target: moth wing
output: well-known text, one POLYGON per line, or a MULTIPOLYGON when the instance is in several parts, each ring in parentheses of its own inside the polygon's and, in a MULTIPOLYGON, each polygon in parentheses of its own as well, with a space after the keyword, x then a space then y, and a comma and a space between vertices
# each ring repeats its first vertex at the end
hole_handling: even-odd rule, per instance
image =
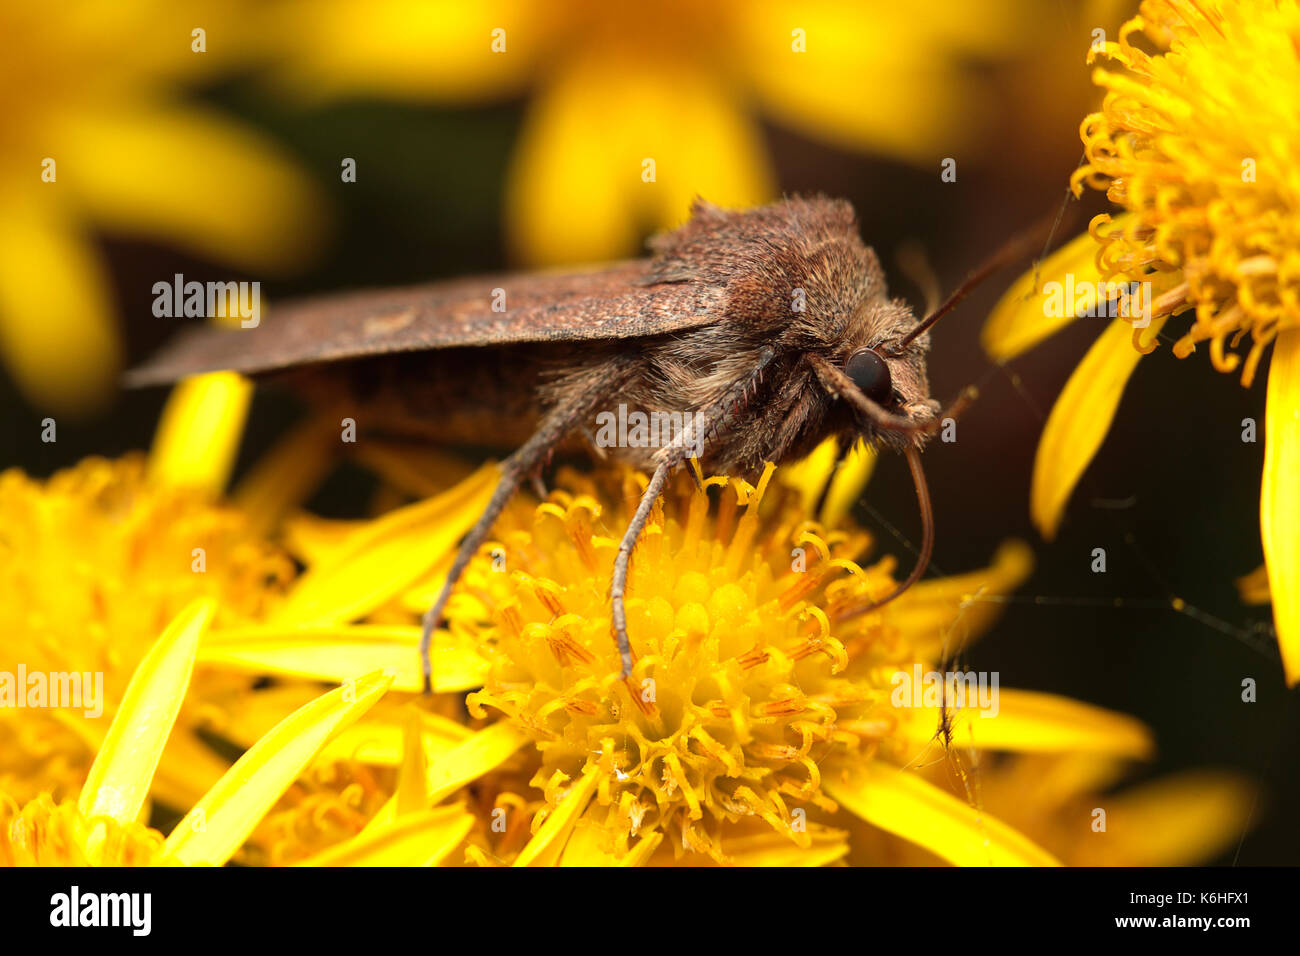
POLYGON ((720 286, 690 282, 664 282, 647 258, 587 272, 502 274, 392 289, 366 291, 306 299, 271 308, 255 328, 201 327, 181 334, 148 361, 125 374, 128 386, 163 385, 192 375, 221 370, 258 374, 303 365, 400 352, 517 343, 644 337, 692 328, 719 320, 726 292, 720 286))

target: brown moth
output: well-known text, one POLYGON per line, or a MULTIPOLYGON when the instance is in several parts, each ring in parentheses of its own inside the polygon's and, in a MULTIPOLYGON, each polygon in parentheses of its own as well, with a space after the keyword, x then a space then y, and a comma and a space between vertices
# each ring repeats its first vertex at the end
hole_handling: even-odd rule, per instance
POLYGON ((919 452, 942 419, 927 382, 928 329, 982 276, 974 278, 922 322, 902 300, 889 299, 879 258, 862 243, 850 203, 819 198, 792 198, 760 208, 731 212, 698 200, 686 225, 651 240, 652 257, 583 272, 501 275, 311 299, 281 307, 257 329, 194 329, 127 377, 132 385, 158 384, 224 368, 257 376, 286 375, 321 397, 348 393, 363 425, 445 441, 514 444, 491 502, 461 544, 442 592, 425 616, 421 652, 426 690, 430 687, 429 643, 453 587, 521 481, 538 478, 556 447, 575 438, 652 476, 617 552, 611 585, 612 627, 626 679, 633 666, 624 605, 630 555, 669 474, 693 456, 707 472, 754 476, 768 463, 798 459, 831 435, 846 449, 859 439, 906 455, 921 510, 924 539, 914 571, 891 593, 848 610, 849 617, 890 601, 922 576, 932 551, 933 523, 919 452), (600 441, 602 424, 626 410, 677 414, 682 427, 656 443, 600 441))

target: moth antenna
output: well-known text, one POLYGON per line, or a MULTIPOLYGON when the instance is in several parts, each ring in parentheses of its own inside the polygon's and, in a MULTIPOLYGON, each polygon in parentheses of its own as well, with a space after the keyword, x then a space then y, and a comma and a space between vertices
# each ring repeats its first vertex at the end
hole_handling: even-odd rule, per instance
POLYGON ((896 599, 921 579, 927 569, 932 554, 934 539, 934 525, 932 505, 920 458, 920 450, 910 446, 905 453, 911 473, 918 502, 923 532, 922 541, 916 564, 907 578, 885 597, 855 607, 851 605, 846 611, 836 615, 837 621, 844 621, 878 608, 896 599))
POLYGON ((419 646, 423 677, 423 691, 426 696, 432 693, 433 683, 432 679, 431 652, 433 633, 441 622, 443 612, 456 583, 489 534, 495 521, 526 476, 542 468, 548 453, 579 421, 593 407, 616 388, 626 369, 621 366, 612 370, 608 379, 593 383, 588 392, 571 396, 549 413, 529 440, 503 462, 500 481, 482 514, 462 540, 445 582, 434 603, 424 615, 419 646))
POLYGON ((896 260, 900 270, 921 292, 925 303, 925 314, 929 315, 937 309, 941 301, 942 293, 938 277, 922 243, 915 240, 909 240, 900 247, 896 256, 896 260))
POLYGON ((898 343, 892 354, 898 355, 916 338, 930 329, 945 315, 951 311, 977 286, 996 272, 1022 258, 1033 250, 1052 234, 1059 223, 1062 214, 1054 213, 1051 217, 1042 219, 1018 235, 1011 238, 966 277, 950 296, 935 309, 898 343))

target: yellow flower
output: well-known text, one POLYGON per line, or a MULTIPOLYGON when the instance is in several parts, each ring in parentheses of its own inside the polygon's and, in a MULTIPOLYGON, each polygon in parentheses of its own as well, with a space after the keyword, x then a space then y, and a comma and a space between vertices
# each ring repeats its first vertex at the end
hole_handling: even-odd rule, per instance
MULTIPOLYGON (((792 486, 711 479, 716 505, 683 475, 655 513, 634 558, 628 609, 636 667, 625 684, 609 629, 608 582, 616 540, 645 479, 605 469, 586 478, 565 470, 545 503, 513 502, 446 609, 450 630, 439 633, 432 661, 439 691, 480 688, 466 699, 477 726, 449 732, 442 717, 421 729, 414 759, 396 742, 403 726, 396 715, 367 724, 342 755, 388 766, 427 763, 405 805, 423 810, 471 790, 477 823, 469 837, 470 860, 519 865, 706 862, 826 864, 846 857, 846 824, 854 815, 960 863, 1048 863, 1053 858, 1001 822, 922 778, 908 764, 933 743, 940 724, 940 705, 894 706, 898 673, 938 666, 944 647, 958 648, 992 621, 1002 595, 1025 577, 1032 561, 1024 544, 1004 545, 989 569, 919 584, 891 605, 866 615, 846 617, 849 601, 893 588, 893 557, 859 565, 870 538, 850 525, 830 529, 810 519, 801 500, 825 470, 792 486)), ((211 655, 274 673, 327 678, 365 664, 396 670, 395 688, 418 689, 414 622, 445 574, 452 544, 400 593, 406 624, 397 625, 390 556, 428 542, 419 502, 372 522, 310 532, 307 578, 322 570, 293 615, 330 604, 335 624, 306 627, 289 621, 213 636, 211 655), (369 613, 393 624, 340 626, 337 621, 369 613)), ((996 717, 970 717, 988 750, 1088 753, 1137 759, 1150 750, 1146 729, 1125 717, 1067 700, 1002 688, 996 717)), ((479 473, 441 497, 476 509, 492 485, 479 473)), ((395 795, 381 818, 401 821, 395 795)))
POLYGON ((1295 43, 1300 33, 1300 8, 1294 0, 1245 0, 1239 3, 1147 0, 1103 52, 1088 55, 1112 65, 1094 70, 1093 81, 1107 91, 1101 112, 1089 115, 1080 128, 1088 162, 1076 172, 1071 185, 1103 189, 1123 213, 1095 217, 1086 236, 1078 237, 1013 286, 995 309, 983 334, 987 350, 998 360, 1011 359, 1075 318, 1074 304, 1046 318, 1045 286, 1068 275, 1077 289, 1096 282, 1150 282, 1149 324, 1121 310, 1075 370, 1048 419, 1035 462, 1030 512, 1045 537, 1054 536, 1072 490, 1099 447, 1114 417, 1123 388, 1141 356, 1155 350, 1157 334, 1172 316, 1194 309, 1194 320, 1172 348, 1183 359, 1205 341, 1215 369, 1240 372, 1242 385, 1250 385, 1268 345, 1273 344, 1267 396, 1260 521, 1276 624, 1288 684, 1300 681, 1300 410, 1300 65, 1295 43), (1231 351, 1250 336, 1244 357, 1231 351))
POLYGON ((201 599, 184 608, 167 627, 137 668, 76 801, 56 802, 45 793, 23 806, 0 790, 0 866, 111 866, 222 865, 232 856, 268 810, 335 733, 357 719, 383 695, 392 679, 378 673, 364 676, 319 697, 289 715, 239 759, 189 811, 167 836, 142 824, 152 780, 189 685, 198 645, 213 616, 213 603, 201 599))
POLYGON ((532 95, 509 173, 506 204, 510 242, 518 255, 545 265, 589 261, 633 253, 642 227, 675 225, 696 194, 730 207, 770 200, 776 188, 754 115, 758 107, 782 124, 840 147, 874 150, 929 166, 963 145, 968 151, 985 106, 971 61, 1005 55, 1028 35, 1015 21, 1023 6, 1014 0, 974 5, 957 0, 930 2, 923 16, 882 0, 826 0, 797 4, 782 0, 632 4, 566 0, 542 4, 505 0, 472 4, 418 0, 310 0, 276 6, 269 31, 283 47, 285 84, 307 97, 331 97, 351 93, 475 103, 532 95))
MULTIPOLYGON (((218 600, 217 621, 226 626, 262 619, 274 598, 295 575, 289 556, 250 531, 242 514, 195 491, 148 483, 143 456, 132 455, 117 461, 89 459, 40 483, 14 469, 0 474, 0 651, 0 670, 13 674, 20 664, 28 673, 73 672, 103 674, 102 718, 86 717, 80 709, 0 708, 0 787, 22 801, 48 789, 59 800, 78 790, 134 669, 163 626, 198 596, 218 600)), ((252 683, 247 676, 204 671, 196 680, 197 699, 185 708, 157 779, 159 798, 184 806, 226 768, 199 739, 196 732, 210 716, 203 710, 252 683)))
POLYGON ((241 859, 242 863, 280 866, 300 862, 356 837, 382 808, 396 788, 392 768, 370 766, 353 758, 309 766, 267 816, 259 831, 249 837, 250 849, 265 850, 258 856, 241 859))
POLYGON ((295 267, 310 252, 320 224, 313 193, 285 157, 258 136, 211 109, 177 98, 182 85, 211 81, 242 65, 248 45, 238 21, 253 5, 203 1, 179 5, 160 0, 124 0, 107 8, 90 0, 74 0, 53 17, 40 4, 17 2, 0 6, 0 204, 0 355, 28 399, 55 412, 84 412, 95 407, 114 386, 121 358, 110 287, 90 230, 172 241, 192 252, 245 270, 295 267), (206 29, 204 52, 194 52, 194 28, 206 29))

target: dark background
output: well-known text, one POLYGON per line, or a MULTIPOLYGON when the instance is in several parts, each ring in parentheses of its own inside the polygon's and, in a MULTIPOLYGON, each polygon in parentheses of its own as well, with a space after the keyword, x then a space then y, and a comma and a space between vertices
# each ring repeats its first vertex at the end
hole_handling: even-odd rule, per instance
MULTIPOLYGON (((1135 771, 1135 780, 1184 768, 1234 767, 1265 785, 1250 833, 1216 863, 1293 865, 1300 860, 1300 836, 1287 811, 1300 804, 1300 707, 1283 686, 1268 609, 1241 606, 1232 581, 1261 563, 1257 509, 1263 446, 1240 441, 1242 417, 1262 418, 1264 369, 1249 392, 1233 376, 1214 373, 1204 352, 1176 361, 1166 347, 1142 362, 1097 459, 1074 495, 1058 540, 1044 544, 1028 521, 1030 471, 1043 417, 1101 325, 1084 319, 1011 364, 1024 391, 992 367, 977 343, 981 322, 1015 271, 989 281, 936 329, 929 372, 936 397, 950 399, 969 383, 983 381, 981 398, 960 421, 956 444, 933 443, 926 455, 938 533, 933 572, 955 572, 983 565, 1003 538, 1021 537, 1035 545, 1039 567, 996 628, 965 655, 970 668, 1000 671, 1003 685, 1063 694, 1135 715, 1155 729, 1160 757, 1135 771), (1257 678, 1259 702, 1241 703, 1241 680, 1257 678), (1091 551, 1106 548, 1108 573, 1091 574, 1091 551), (1176 594, 1196 612, 1178 613, 1166 603, 1176 594), (1095 499, 1130 503, 1126 508, 1096 507, 1095 499)), ((501 238, 501 184, 522 114, 522 103, 454 111, 366 102, 281 113, 247 84, 209 90, 206 97, 285 144, 335 204, 337 232, 326 256, 302 279, 262 286, 271 298, 372 284, 392 284, 510 267, 501 238), (355 185, 338 182, 339 157, 355 156, 361 173, 355 185)), ((1079 160, 1078 116, 1066 116, 1031 141, 1010 128, 995 131, 1002 146, 981 162, 959 162, 957 183, 940 183, 938 168, 920 170, 835 150, 774 127, 765 128, 780 185, 786 192, 821 192, 850 199, 858 210, 866 242, 877 248, 898 294, 920 299, 895 266, 894 251, 905 240, 922 240, 947 290, 994 247, 1060 205, 1068 175, 1079 160)), ((166 394, 159 390, 121 395, 113 408, 89 422, 60 422, 57 444, 40 442, 40 413, 24 404, 7 381, 0 381, 0 462, 42 477, 89 454, 113 455, 147 446, 166 394)), ((131 363, 141 360, 174 329, 151 315, 153 281, 178 271, 195 280, 249 278, 160 246, 104 235, 101 245, 117 292, 131 363)), ((903 461, 887 457, 880 465, 857 516, 892 550, 901 550, 871 512, 884 516, 911 538, 917 537, 916 504, 903 461)), ((282 395, 258 393, 240 460, 243 469, 274 441, 297 412, 282 395)), ((312 504, 328 514, 359 513, 367 498, 364 476, 345 472, 331 480, 312 504)), ((1103 205, 1096 196, 1074 205, 1072 235, 1103 205)))

